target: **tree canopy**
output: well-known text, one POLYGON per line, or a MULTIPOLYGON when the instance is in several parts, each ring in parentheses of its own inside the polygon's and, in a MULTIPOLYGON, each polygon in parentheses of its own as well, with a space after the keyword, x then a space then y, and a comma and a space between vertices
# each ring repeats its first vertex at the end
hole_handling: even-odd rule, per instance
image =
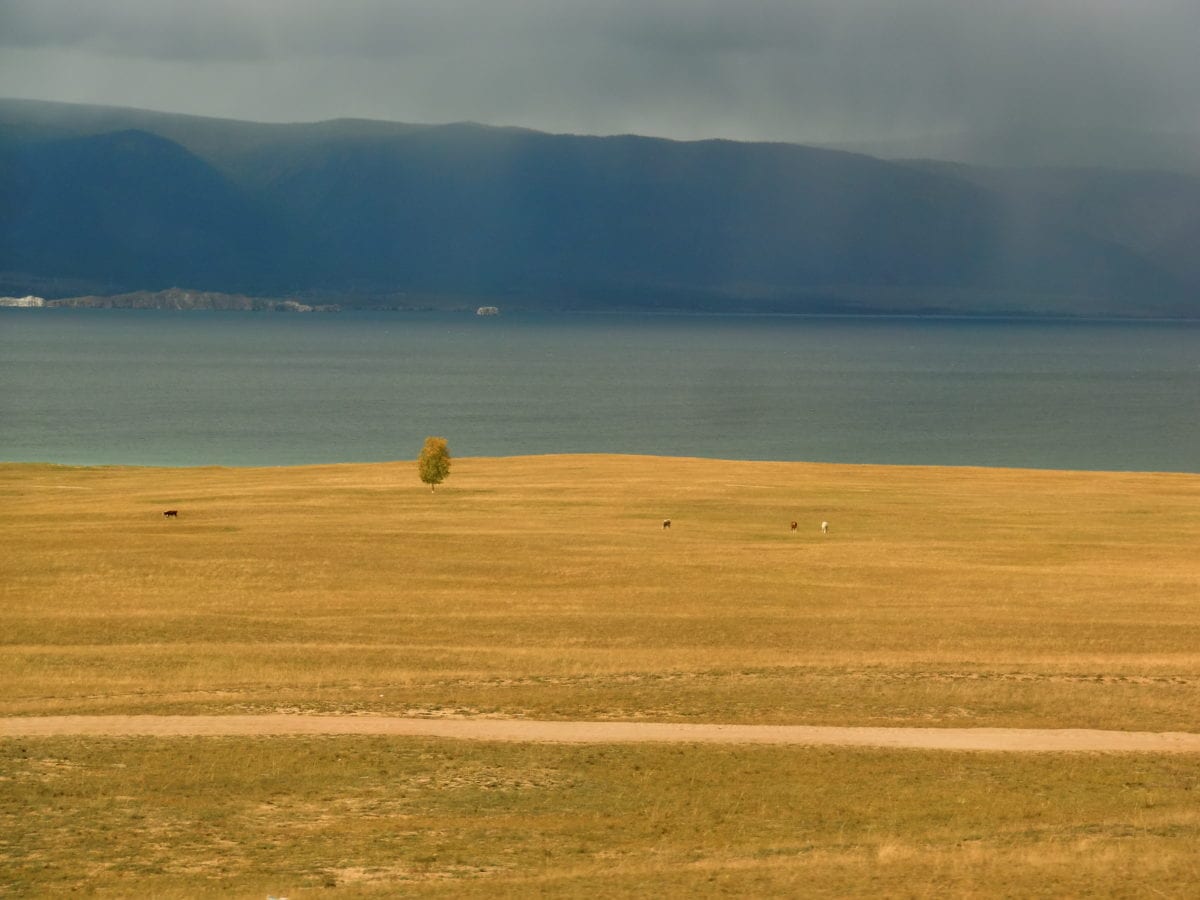
POLYGON ((447 441, 444 437, 428 436, 425 441, 418 460, 419 475, 423 482, 430 485, 432 492, 450 473, 451 457, 447 441))

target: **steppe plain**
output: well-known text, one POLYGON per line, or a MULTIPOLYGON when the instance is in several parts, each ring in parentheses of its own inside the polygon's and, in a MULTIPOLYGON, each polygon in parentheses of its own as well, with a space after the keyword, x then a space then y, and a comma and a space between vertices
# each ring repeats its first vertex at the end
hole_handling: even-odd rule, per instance
MULTIPOLYGON (((820 726, 1200 731, 1200 475, 853 466, 584 455, 456 460, 450 479, 433 493, 418 481, 414 462, 277 469, 163 469, 0 465, 0 642, 0 716, 278 715, 820 726)), ((426 736, 344 735, 87 736, 68 734, 0 738, 0 892, 18 896, 305 896, 575 896, 727 895, 1188 896, 1200 893, 1200 753, 937 751, 870 747, 466 741, 426 736)))

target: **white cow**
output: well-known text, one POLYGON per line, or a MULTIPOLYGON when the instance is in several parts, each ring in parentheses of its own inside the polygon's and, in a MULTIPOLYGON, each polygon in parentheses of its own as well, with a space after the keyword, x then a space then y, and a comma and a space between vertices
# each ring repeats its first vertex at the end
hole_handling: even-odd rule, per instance
POLYGON ((822 534, 828 534, 829 528, 829 523, 826 521, 822 521, 820 525, 820 529, 822 534))

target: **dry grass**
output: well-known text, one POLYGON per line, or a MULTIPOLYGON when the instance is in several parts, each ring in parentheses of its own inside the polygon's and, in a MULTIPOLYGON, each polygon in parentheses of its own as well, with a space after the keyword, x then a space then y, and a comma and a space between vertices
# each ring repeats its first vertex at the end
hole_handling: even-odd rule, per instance
POLYGON ((1045 756, 768 748, 523 746, 361 738, 44 740, 0 743, 0 891, 22 896, 250 897, 315 895, 347 897, 648 896, 1195 896, 1200 890, 1200 819, 1195 802, 1200 770, 1188 757, 1045 756))
POLYGON ((4 542, 0 714, 87 712, 315 711, 444 714, 461 711, 523 716, 839 724, 1068 726, 1160 730, 1194 730, 1200 698, 1200 476, 808 465, 596 456, 457 460, 451 479, 433 494, 418 482, 413 464, 238 470, 81 469, 22 465, 0 466, 0 535, 4 542), (164 508, 180 508, 179 520, 163 520, 164 508))
MULTIPOLYGON (((583 456, 456 461, 451 479, 431 495, 409 464, 249 470, 81 469, 0 465, 0 714, 297 711, 879 725, 966 725, 1197 730, 1200 672, 1200 476, 827 466, 583 456)), ((1200 760, 1107 755, 1014 756, 783 748, 520 746, 361 738, 0 740, 0 895, 197 896, 397 896, 1185 896, 1200 893, 1200 760)))

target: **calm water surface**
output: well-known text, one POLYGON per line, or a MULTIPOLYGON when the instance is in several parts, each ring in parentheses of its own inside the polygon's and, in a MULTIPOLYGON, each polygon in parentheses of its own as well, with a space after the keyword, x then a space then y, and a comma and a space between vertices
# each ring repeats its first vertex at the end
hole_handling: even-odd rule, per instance
POLYGON ((265 465, 414 458, 426 434, 445 435, 457 456, 578 452, 620 452, 726 458, 1200 472, 1200 324, 755 317, 556 316, 347 313, 332 315, 36 310, 0 310, 0 460, 76 464, 265 465))

